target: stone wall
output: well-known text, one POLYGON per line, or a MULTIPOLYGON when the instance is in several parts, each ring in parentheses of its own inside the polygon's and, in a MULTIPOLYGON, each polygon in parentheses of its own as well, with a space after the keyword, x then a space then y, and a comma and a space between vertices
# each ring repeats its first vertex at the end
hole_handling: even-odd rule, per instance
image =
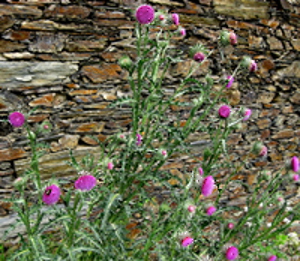
MULTIPOLYGON (((30 115, 28 119, 32 127, 48 119, 54 127, 51 133, 37 138, 42 141, 46 141, 50 144, 49 153, 41 159, 43 177, 71 175, 75 172, 63 161, 68 160, 68 149, 73 149, 76 157, 82 157, 88 153, 97 153, 97 143, 88 135, 96 135, 101 142, 109 135, 121 129, 125 132, 131 125, 129 110, 113 110, 107 106, 117 98, 128 94, 129 90, 125 74, 116 62, 124 53, 133 56, 132 40, 134 25, 134 10, 139 4, 148 3, 157 8, 179 13, 182 26, 186 28, 187 34, 186 38, 178 37, 178 48, 187 51, 188 47, 200 42, 212 49, 216 48, 216 40, 221 29, 235 30, 239 37, 236 48, 230 47, 225 50, 232 60, 232 67, 241 56, 248 54, 258 62, 259 69, 249 77, 238 79, 226 94, 233 106, 246 106, 255 111, 251 120, 243 124, 243 129, 233 134, 229 143, 234 145, 233 156, 235 160, 243 160, 243 156, 249 149, 254 141, 262 139, 269 148, 269 156, 266 161, 256 160, 248 169, 248 180, 254 180, 256 168, 270 166, 276 168, 282 165, 285 159, 295 155, 299 156, 300 146, 300 7, 295 1, 292 5, 286 0, 279 1, 249 0, 202 0, 196 1, 180 0, 176 1, 162 0, 143 1, 125 0, 98 1, 88 0, 9 0, 0 6, 0 118, 6 120, 9 113, 16 110, 26 113, 37 107, 30 115)), ((6 197, 12 190, 12 182, 16 177, 21 175, 28 164, 29 150, 22 128, 14 129, 6 122, 0 122, 0 198, 6 197)), ((176 79, 185 74, 191 64, 188 59, 170 70, 168 77, 174 84, 170 84, 169 88, 176 88, 176 79)), ((204 71, 209 69, 213 72, 222 72, 222 65, 216 56, 212 62, 204 66, 204 71)), ((173 162, 165 167, 178 171, 185 164, 173 162)), ((5 204, 0 205, 0 216, 6 215, 9 207, 5 204)))

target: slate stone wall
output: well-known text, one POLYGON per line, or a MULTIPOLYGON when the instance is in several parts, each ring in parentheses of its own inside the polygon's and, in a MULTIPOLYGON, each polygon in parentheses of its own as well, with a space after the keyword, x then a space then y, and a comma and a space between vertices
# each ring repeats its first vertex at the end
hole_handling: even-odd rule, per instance
MULTIPOLYGON (((232 61, 230 67, 226 67, 226 72, 232 72, 240 57, 247 54, 254 58, 258 63, 259 69, 249 77, 239 78, 226 93, 232 106, 246 106, 252 109, 254 113, 250 121, 243 123, 243 129, 233 134, 229 144, 234 145, 232 156, 234 160, 242 160, 254 141, 263 140, 270 150, 268 160, 257 160, 248 167, 246 180, 250 183, 254 181, 257 168, 271 167, 275 169, 282 165, 285 159, 295 155, 300 156, 300 6, 295 1, 292 5, 286 0, 277 1, 251 0, 215 0, 183 1, 156 0, 148 1, 118 0, 104 1, 82 0, 9 0, 0 6, 0 118, 5 120, 10 112, 17 110, 27 113, 38 106, 30 115, 28 119, 32 127, 46 120, 50 121, 54 127, 51 133, 38 137, 42 141, 47 141, 50 145, 49 153, 41 159, 43 177, 71 175, 75 172, 63 162, 68 159, 68 149, 73 149, 76 156, 81 157, 90 152, 97 154, 96 142, 88 136, 95 135, 102 141, 109 135, 121 129, 125 131, 129 129, 131 121, 128 109, 114 110, 108 107, 109 103, 129 93, 129 87, 126 81, 126 73, 117 65, 117 60, 124 54, 134 55, 133 47, 134 11, 139 4, 148 3, 157 8, 179 13, 182 26, 186 28, 187 34, 186 38, 179 37, 175 42, 180 50, 187 51, 189 47, 199 42, 207 45, 209 49, 215 49, 217 36, 222 29, 234 30, 239 36, 239 44, 234 48, 229 46, 225 51, 232 61)), ((12 181, 22 174, 28 163, 30 152, 22 129, 14 129, 5 122, 0 122, 0 198, 7 197, 12 190, 12 181)), ((189 67, 194 65, 187 56, 186 60, 171 68, 168 73, 169 89, 176 88, 177 78, 185 75, 189 67)), ((200 77, 209 70, 214 73, 215 80, 222 76, 222 65, 216 55, 210 63, 205 63, 195 76, 200 77)), ((187 163, 194 163, 185 158, 168 163, 165 167, 175 173, 180 173, 180 169, 187 163)), ((0 204, 0 216, 6 215, 9 207, 5 204, 0 204)))

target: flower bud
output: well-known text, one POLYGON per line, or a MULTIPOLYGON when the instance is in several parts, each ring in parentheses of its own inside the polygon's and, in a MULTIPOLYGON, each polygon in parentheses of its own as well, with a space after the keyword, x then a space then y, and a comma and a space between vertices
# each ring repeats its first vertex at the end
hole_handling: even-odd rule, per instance
POLYGON ((179 24, 179 15, 177 13, 173 13, 172 16, 172 20, 174 24, 178 26, 179 24))
POLYGON ((128 56, 122 56, 119 60, 119 65, 124 69, 129 69, 131 67, 132 63, 132 61, 130 57, 128 56))
POLYGON ((231 44, 232 45, 236 45, 237 43, 237 35, 233 32, 229 32, 224 30, 224 31, 221 32, 220 37, 220 41, 223 46, 226 46, 231 44))

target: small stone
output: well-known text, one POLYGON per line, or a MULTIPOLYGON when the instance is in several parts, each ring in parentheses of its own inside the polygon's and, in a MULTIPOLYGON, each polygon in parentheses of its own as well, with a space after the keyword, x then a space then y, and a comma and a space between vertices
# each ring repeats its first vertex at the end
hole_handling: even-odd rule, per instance
POLYGON ((286 130, 282 130, 280 131, 276 134, 272 136, 272 139, 285 139, 294 137, 294 131, 289 129, 284 129, 286 130))
POLYGON ((14 21, 11 17, 7 16, 0 16, 0 33, 4 32, 7 29, 13 26, 14 22, 14 21))
POLYGON ((271 124, 271 120, 269 119, 261 119, 263 120, 258 120, 257 123, 259 129, 264 129, 269 128, 271 124))
POLYGON ((93 83, 101 83, 107 80, 112 79, 118 79, 122 78, 122 70, 120 66, 116 64, 103 64, 100 66, 83 66, 82 71, 82 73, 88 77, 93 83))
POLYGON ((300 105, 300 92, 296 92, 290 99, 291 102, 295 104, 300 105))
POLYGON ((3 53, 3 56, 8 59, 19 60, 28 60, 33 58, 34 56, 34 54, 27 52, 12 52, 8 53, 3 53))
POLYGON ((8 148, 10 149, 6 149, 0 150, 0 162, 5 161, 9 161, 18 159, 22 158, 27 157, 27 154, 24 149, 20 148, 8 148))
POLYGON ((267 41, 269 45, 271 50, 283 50, 283 46, 281 41, 280 41, 275 37, 269 37, 267 40, 267 41))
POLYGON ((47 94, 41 97, 35 99, 29 103, 29 106, 33 107, 40 106, 51 107, 53 104, 54 98, 56 94, 54 93, 50 93, 52 94, 47 94))
POLYGON ((74 129, 74 132, 79 133, 101 133, 103 131, 105 124, 106 123, 99 123, 93 122, 95 123, 85 123, 81 124, 74 129))
POLYGON ((51 17, 62 18, 70 20, 77 19, 75 20, 83 19, 87 18, 89 15, 91 11, 89 8, 82 6, 75 6, 77 5, 69 6, 53 6, 53 5, 49 7, 45 12, 46 17, 51 17))
POLYGON ((271 92, 265 92, 261 94, 260 94, 258 103, 259 102, 260 102, 264 104, 266 104, 271 103, 275 96, 275 93, 271 92))
POLYGON ((300 39, 291 39, 291 42, 293 46, 296 51, 300 51, 300 39))

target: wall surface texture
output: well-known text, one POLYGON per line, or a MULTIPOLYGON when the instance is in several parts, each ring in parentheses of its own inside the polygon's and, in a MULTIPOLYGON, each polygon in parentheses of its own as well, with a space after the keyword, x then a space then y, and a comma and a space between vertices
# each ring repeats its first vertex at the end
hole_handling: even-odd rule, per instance
MULTIPOLYGON (((181 25, 187 29, 187 37, 178 37, 176 46, 186 54, 189 47, 200 42, 206 45, 210 49, 216 49, 219 32, 223 29, 234 30, 239 37, 237 46, 227 48, 226 52, 232 60, 232 68, 226 68, 226 72, 232 72, 237 60, 246 54, 256 59, 259 69, 248 77, 240 77, 226 93, 233 107, 246 106, 253 110, 253 117, 243 124, 243 129, 233 134, 229 143, 234 145, 233 160, 243 160, 243 156, 250 148, 254 141, 262 140, 269 149, 268 160, 257 160, 250 164, 244 178, 251 184, 255 178, 255 170, 259 168, 278 168, 291 156, 300 156, 300 5, 296 3, 291 4, 286 0, 200 0, 196 1, 180 0, 176 1, 164 0, 141 1, 125 0, 98 1, 88 0, 10 0, 0 5, 0 119, 6 119, 9 113, 16 110, 26 113, 35 108, 28 119, 31 126, 49 120, 53 126, 53 130, 48 134, 37 138, 50 144, 49 152, 41 160, 41 169, 44 177, 69 175, 75 172, 64 162, 69 156, 69 149, 73 149, 76 156, 81 157, 89 153, 98 153, 97 143, 89 135, 96 135, 101 142, 109 135, 120 130, 127 131, 130 127, 131 122, 128 108, 113 110, 107 106, 119 97, 128 95, 129 87, 126 81, 126 74, 116 62, 124 53, 134 57, 133 41, 135 20, 134 11, 139 4, 149 3, 156 8, 178 13, 180 17, 181 25)), ((7 197, 12 190, 12 183, 15 178, 22 175, 28 163, 30 152, 23 128, 13 129, 6 121, 0 121, 0 198, 7 197)), ((189 58, 173 67, 168 73, 169 89, 175 88, 179 78, 184 75, 193 64, 189 58)), ((206 71, 222 72, 222 65, 217 57, 205 64, 195 77, 202 77, 206 71)), ((186 159, 174 160, 165 166, 175 173, 180 173, 186 159)), ((0 202, 0 217, 9 214, 9 205, 0 202)), ((170 26, 170 30, 176 30, 175 26, 170 26)), ((216 80, 223 75, 215 75, 216 80)))

